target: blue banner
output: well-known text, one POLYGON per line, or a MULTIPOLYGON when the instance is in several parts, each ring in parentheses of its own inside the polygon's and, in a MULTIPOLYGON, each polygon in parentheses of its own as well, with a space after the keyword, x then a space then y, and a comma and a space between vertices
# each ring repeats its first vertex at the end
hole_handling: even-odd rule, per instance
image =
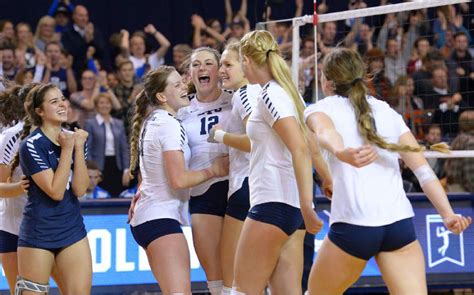
MULTIPOLYGON (((121 214, 117 215, 85 215, 84 218, 92 253, 93 267, 93 286, 129 285, 140 284, 152 284, 156 283, 149 266, 145 252, 138 246, 134 240, 129 227, 126 223, 127 215, 121 214)), ((474 273, 474 227, 470 227, 467 231, 459 235, 455 235, 446 230, 439 216, 433 207, 425 208, 415 208, 414 224, 418 238, 424 251, 427 273, 474 273)), ((188 242, 191 256, 191 277, 193 282, 206 281, 204 272, 200 265, 192 243, 191 230, 188 226, 183 229, 188 242)), ((324 228, 315 236, 315 255, 328 231, 330 211, 322 210, 318 214, 325 222, 324 228)), ((362 276, 380 276, 379 270, 373 258, 367 265, 362 276)), ((455 209, 457 213, 473 217, 473 208, 468 206, 455 209)), ((3 271, 0 277, 0 290, 7 289, 7 284, 3 271)))

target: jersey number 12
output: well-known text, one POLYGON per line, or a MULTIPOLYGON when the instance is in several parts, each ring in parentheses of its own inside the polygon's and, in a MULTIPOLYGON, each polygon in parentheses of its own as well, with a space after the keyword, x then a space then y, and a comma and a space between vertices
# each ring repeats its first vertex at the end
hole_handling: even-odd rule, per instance
POLYGON ((203 117, 201 120, 201 126, 200 135, 206 135, 211 128, 215 125, 219 123, 219 117, 217 116, 211 116, 209 117, 203 117))

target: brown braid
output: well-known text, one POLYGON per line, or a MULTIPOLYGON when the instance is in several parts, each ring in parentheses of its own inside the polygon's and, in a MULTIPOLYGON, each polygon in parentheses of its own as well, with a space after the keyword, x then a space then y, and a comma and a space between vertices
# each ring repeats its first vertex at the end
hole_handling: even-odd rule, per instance
POLYGON ((150 107, 155 107, 159 106, 159 102, 156 97, 156 94, 164 91, 167 85, 167 81, 168 77, 172 72, 176 71, 174 67, 166 66, 160 66, 158 69, 148 72, 144 79, 144 89, 137 96, 135 103, 134 113, 132 121, 132 131, 130 137, 130 176, 133 177, 133 173, 138 166, 139 152, 139 138, 142 125, 149 112, 150 107))
POLYGON ((349 98, 350 101, 354 108, 359 132, 366 142, 372 143, 381 148, 396 152, 419 152, 424 149, 419 146, 416 147, 412 146, 389 143, 377 134, 371 109, 366 97, 367 93, 367 88, 363 80, 365 73, 365 67, 362 59, 358 53, 352 50, 345 48, 334 48, 325 58, 323 64, 323 73, 326 78, 334 83, 336 94, 349 98))

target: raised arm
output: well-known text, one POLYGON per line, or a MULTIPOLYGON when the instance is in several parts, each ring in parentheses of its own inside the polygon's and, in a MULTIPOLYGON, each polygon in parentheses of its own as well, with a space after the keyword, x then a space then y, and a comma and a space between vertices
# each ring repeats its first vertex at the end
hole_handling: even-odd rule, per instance
POLYGON ((62 132, 59 136, 58 140, 61 147, 61 153, 56 171, 54 171, 50 168, 36 173, 31 176, 33 180, 43 192, 44 192, 52 199, 56 201, 60 201, 64 198, 64 194, 68 185, 72 161, 72 156, 74 148, 74 139, 73 134, 66 132, 62 132))

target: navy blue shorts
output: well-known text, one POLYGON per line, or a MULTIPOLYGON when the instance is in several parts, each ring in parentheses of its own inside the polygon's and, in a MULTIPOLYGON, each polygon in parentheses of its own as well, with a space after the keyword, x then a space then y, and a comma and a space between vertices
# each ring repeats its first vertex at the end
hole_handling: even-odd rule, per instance
POLYGON ((0 230, 0 253, 4 253, 17 252, 18 240, 18 236, 8 232, 0 230))
POLYGON ((407 218, 388 225, 375 227, 354 225, 345 223, 335 223, 331 225, 328 235, 328 239, 348 254, 364 260, 368 260, 380 252, 388 252, 397 250, 411 243, 416 240, 416 236, 412 218, 407 218))
POLYGON ((40 247, 30 243, 20 238, 18 241, 18 247, 22 247, 31 248, 42 249, 51 252, 55 255, 56 255, 60 252, 67 247, 56 248, 52 248, 40 247))
POLYGON ((251 208, 248 214, 248 217, 254 220, 274 225, 278 227, 283 231, 289 236, 293 234, 301 225, 303 218, 300 209, 284 203, 278 202, 271 202, 259 204, 251 208))
POLYGON ((168 218, 164 218, 162 219, 157 219, 149 221, 134 227, 130 225, 132 234, 136 242, 142 247, 146 250, 150 243, 159 238, 170 234, 179 233, 183 233, 180 224, 177 220, 168 218))
POLYGON ((226 213, 227 205, 227 197, 229 186, 229 184, 227 180, 212 184, 208 190, 203 194, 199 196, 192 196, 189 201, 189 208, 190 214, 202 214, 215 215, 223 217, 226 213))
POLYGON ((250 207, 249 197, 250 195, 249 191, 248 176, 243 182, 241 188, 230 196, 227 206, 226 215, 230 216, 241 221, 244 221, 249 211, 250 207))

